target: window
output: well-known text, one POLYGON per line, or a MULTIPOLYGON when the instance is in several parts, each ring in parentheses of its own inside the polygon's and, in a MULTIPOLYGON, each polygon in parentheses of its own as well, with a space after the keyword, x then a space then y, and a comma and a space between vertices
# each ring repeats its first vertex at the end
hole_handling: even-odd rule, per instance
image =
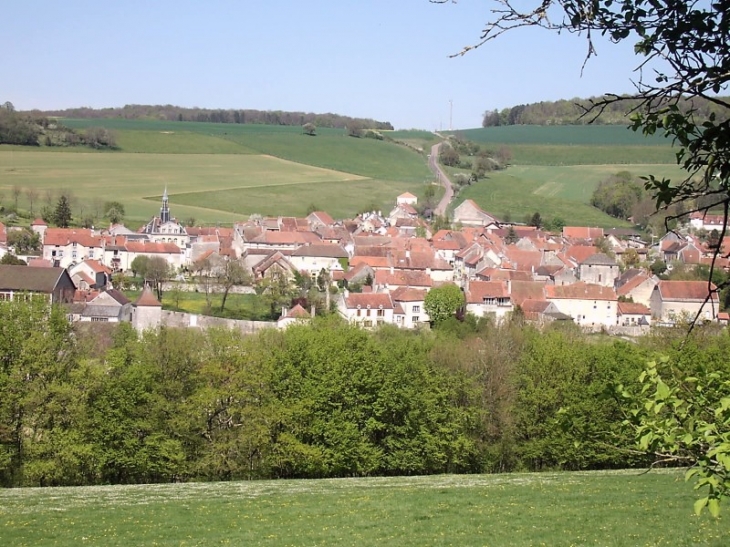
POLYGON ((366 316, 369 317, 370 317, 371 313, 371 310, 368 308, 366 311, 366 316))
POLYGON ((417 315, 416 315, 412 317, 412 323, 418 323, 420 321, 420 317, 417 315))
POLYGON ((414 305, 412 309, 412 312, 415 313, 420 313, 420 305, 414 305))
POLYGON ((372 324, 372 320, 367 320, 363 321, 363 326, 366 327, 372 327, 373 323, 372 324))
POLYGON ((12 299, 12 292, 0 292, 0 301, 11 301, 12 299))
POLYGON ((380 317, 384 317, 385 315, 385 310, 381 309, 378 309, 377 312, 377 316, 380 317))
POLYGON ((93 322, 108 322, 108 318, 104 317, 92 317, 91 320, 93 322))
POLYGON ((484 297, 483 302, 487 305, 496 305, 497 301, 496 298, 490 297, 484 297))
POLYGON ((360 317, 361 316, 361 312, 362 310, 358 308, 357 311, 357 317, 360 317))

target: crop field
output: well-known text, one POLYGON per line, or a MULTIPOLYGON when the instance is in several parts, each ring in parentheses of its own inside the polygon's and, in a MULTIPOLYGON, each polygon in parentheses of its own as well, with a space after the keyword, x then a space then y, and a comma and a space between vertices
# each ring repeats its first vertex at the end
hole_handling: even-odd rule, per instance
POLYGON ((627 227, 628 223, 613 218, 590 206, 591 195, 600 181, 620 171, 628 171, 637 176, 652 174, 658 177, 679 178, 683 172, 675 165, 662 164, 658 165, 637 164, 633 165, 542 166, 514 166, 504 171, 490 173, 488 177, 464 189, 456 200, 455 206, 465 199, 472 199, 483 208, 501 218, 508 212, 514 221, 522 221, 525 215, 539 212, 544 219, 559 217, 573 225, 587 225, 607 228, 627 227))
POLYGON ((471 129, 456 132, 464 137, 475 142, 497 144, 543 144, 568 146, 573 145, 614 146, 659 146, 668 145, 668 141, 661 135, 645 136, 629 129, 623 125, 574 125, 548 126, 514 125, 496 127, 471 129))
MULTIPOLYGON (((230 222, 244 218, 253 212, 290 215, 304 214, 308 205, 314 202, 337 216, 351 216, 366 204, 373 203, 382 208, 388 207, 399 193, 407 190, 421 194, 425 185, 421 182, 370 180, 354 174, 311 166, 262 155, 212 154, 159 154, 30 152, 13 150, 0 153, 0 189, 5 203, 11 200, 11 187, 36 188, 40 196, 35 205, 36 210, 40 210, 46 190, 71 189, 76 199, 75 214, 81 218, 91 210, 94 201, 120 200, 125 206, 128 221, 143 221, 158 212, 160 196, 167 185, 173 214, 182 219, 191 217, 203 222, 230 222)), ((30 206, 24 193, 18 201, 22 209, 30 206)))
POLYGON ((416 477, 178 484, 65 488, 14 489, 0 491, 0 536, 6 546, 191 546, 195 545, 334 546, 510 546, 551 546, 588 545, 624 547, 647 546, 703 546, 726 547, 730 521, 726 515, 715 519, 706 514, 696 518, 692 510, 693 491, 678 472, 654 472, 640 476, 638 471, 416 477))

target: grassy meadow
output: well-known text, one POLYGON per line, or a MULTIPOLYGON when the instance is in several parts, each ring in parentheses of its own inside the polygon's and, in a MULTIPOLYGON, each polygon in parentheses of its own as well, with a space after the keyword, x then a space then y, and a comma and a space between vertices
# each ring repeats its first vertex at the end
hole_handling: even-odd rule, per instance
POLYGON ((658 177, 681 178, 682 172, 677 165, 665 164, 654 165, 644 164, 622 165, 605 164, 591 165, 547 166, 543 165, 513 166, 504 171, 492 172, 484 179, 462 191, 454 202, 455 207, 465 199, 472 199, 486 210, 502 219, 508 212, 514 221, 522 221, 525 215, 539 211, 544 219, 560 217, 571 225, 587 225, 607 228, 628 227, 629 223, 614 218, 589 205, 591 196, 599 182, 620 171, 628 171, 637 176, 652 174, 658 177))
MULTIPOLYGON (((39 211, 49 190, 71 189, 76 198, 75 215, 79 220, 108 200, 120 200, 127 209, 126 223, 136 226, 158 212, 160 195, 167 185, 173 214, 181 219, 194 218, 198 222, 228 224, 254 214, 303 216, 311 206, 326 210, 336 218, 350 217, 365 209, 389 210, 398 194, 408 191, 422 197, 432 177, 426 165, 426 155, 438 137, 427 131, 412 130, 383 132, 395 142, 350 138, 341 129, 317 128, 317 137, 303 135, 300 127, 116 119, 108 120, 63 120, 76 130, 100 124, 116 132, 119 150, 108 153, 79 148, 58 149, 0 146, 0 198, 6 206, 11 200, 13 186, 37 188, 39 211)), ((561 217, 569 223, 609 227, 627 225, 589 206, 590 196, 599 181, 623 169, 638 175, 681 177, 671 146, 662 136, 646 138, 621 126, 507 126, 459 131, 460 136, 494 147, 508 146, 513 155, 512 167, 494 174, 461 192, 454 205, 469 197, 499 218, 508 213, 516 221, 538 210, 545 219, 561 217)), ((21 210, 28 210, 30 205, 24 192, 17 201, 21 210)))
POLYGON ((587 545, 632 547, 639 546, 725 546, 730 532, 730 519, 726 514, 715 520, 706 513, 698 518, 692 511, 693 493, 680 472, 659 471, 641 475, 639 471, 482 475, 207 483, 0 490, 0 535, 4 545, 75 547, 79 545, 127 546, 258 545, 283 546, 427 546, 554 546, 587 545))

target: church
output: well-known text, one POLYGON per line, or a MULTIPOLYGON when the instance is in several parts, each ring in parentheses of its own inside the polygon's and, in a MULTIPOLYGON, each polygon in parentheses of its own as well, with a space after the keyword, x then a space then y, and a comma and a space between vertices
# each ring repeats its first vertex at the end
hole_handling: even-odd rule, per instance
POLYGON ((169 205, 169 199, 166 186, 165 188, 159 217, 154 217, 144 226, 140 229, 140 233, 147 235, 150 241, 176 244, 181 248, 185 248, 190 242, 190 238, 185 227, 181 224, 171 215, 169 205))

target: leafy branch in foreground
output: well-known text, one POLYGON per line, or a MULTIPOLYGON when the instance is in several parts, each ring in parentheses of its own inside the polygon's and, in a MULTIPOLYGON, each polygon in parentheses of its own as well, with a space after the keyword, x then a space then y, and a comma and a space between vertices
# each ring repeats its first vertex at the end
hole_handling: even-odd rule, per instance
POLYGON ((720 502, 730 496, 730 381, 722 373, 701 367, 691 376, 682 375, 671 367, 668 359, 664 358, 657 362, 650 362, 638 378, 638 387, 634 389, 621 386, 620 395, 633 407, 623 425, 633 432, 641 452, 653 454, 655 458, 653 466, 666 464, 688 466, 686 480, 695 479, 695 490, 704 490, 706 495, 696 501, 694 507, 698 515, 706 506, 714 517, 720 512, 720 502))

